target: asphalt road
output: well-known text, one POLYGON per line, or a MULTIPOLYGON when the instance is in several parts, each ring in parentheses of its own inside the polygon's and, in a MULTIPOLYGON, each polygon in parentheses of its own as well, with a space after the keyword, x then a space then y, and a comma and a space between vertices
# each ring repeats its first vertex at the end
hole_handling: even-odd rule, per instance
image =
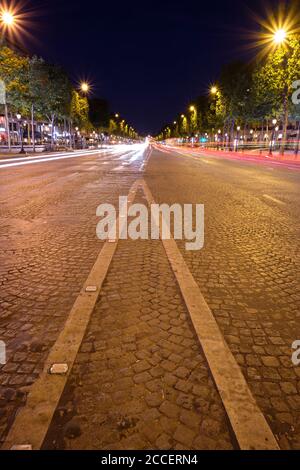
MULTIPOLYGON (((103 202, 117 205, 118 195, 126 195, 134 182, 143 175, 157 203, 205 204, 205 248, 199 252, 187 252, 183 241, 178 245, 251 389, 281 447, 300 449, 300 367, 292 365, 292 343, 300 338, 299 287, 299 193, 300 173, 297 168, 269 163, 224 159, 155 147, 145 170, 143 165, 149 152, 140 146, 109 149, 82 155, 48 156, 0 161, 0 337, 7 345, 7 364, 0 369, 0 431, 3 440, 19 407, 24 405, 28 391, 39 375, 49 350, 56 340, 103 244, 96 237, 96 207, 103 202)), ((121 431, 117 411, 111 420, 116 429, 105 428, 106 435, 113 435, 114 442, 120 442, 119 448, 134 446, 141 448, 234 448, 220 400, 207 370, 202 390, 195 392, 195 383, 183 390, 191 401, 191 389, 202 405, 190 410, 174 392, 176 387, 172 365, 168 364, 167 405, 157 399, 150 405, 152 428, 157 430, 150 435, 142 426, 135 430, 136 418, 131 416, 121 431), (174 424, 181 421, 179 430, 174 424)), ((146 291, 152 306, 149 314, 167 306, 155 306, 154 298, 165 295, 167 304, 179 294, 171 288, 173 280, 157 244, 136 241, 126 247, 121 246, 109 279, 105 301, 109 304, 112 289, 113 315, 122 299, 118 296, 128 272, 128 265, 138 267, 138 276, 134 275, 126 286, 129 298, 120 308, 127 321, 136 322, 130 296, 140 298, 146 295, 129 288, 140 284, 146 291), (162 281, 157 284, 154 272, 157 265, 162 273, 162 281), (166 293, 164 277, 169 288, 166 293)), ((65 422, 54 423, 47 447, 53 446, 53 431, 58 437, 58 448, 94 448, 86 434, 80 442, 65 436, 65 422)), ((93 357, 85 355, 94 351, 94 343, 103 341, 99 330, 104 326, 96 321, 85 339, 79 360, 86 370, 93 357)), ((199 346, 191 342, 190 349, 199 352, 193 357, 186 356, 176 377, 186 381, 199 376, 201 371, 190 371, 187 379, 182 369, 205 367, 199 346)), ((93 380, 87 380, 89 386, 75 397, 83 415, 93 416, 94 409, 83 410, 80 395, 90 394, 103 379, 93 371, 93 380)), ((138 400, 145 396, 146 390, 156 393, 155 384, 146 382, 138 383, 138 400)), ((113 390, 117 394, 115 406, 124 406, 119 393, 123 390, 113 390)), ((180 305, 181 321, 187 323, 185 307, 180 305)), ((143 337, 138 354, 142 359, 146 345, 143 337)), ((186 341, 193 341, 190 326, 186 326, 186 341)), ((107 383, 116 381, 116 376, 107 374, 107 383)), ((102 442, 99 437, 98 446, 109 446, 109 440, 102 442)), ((113 339, 110 346, 117 347, 113 354, 121 354, 113 339)), ((78 364, 73 373, 83 373, 78 364)), ((184 349, 173 354, 184 357, 184 349)), ((90 434, 94 431, 89 422, 87 428, 90 434)), ((72 392, 67 389, 67 404, 72 392)), ((139 373, 149 373, 146 366, 139 373)), ((146 412, 141 405, 140 413, 146 412)))

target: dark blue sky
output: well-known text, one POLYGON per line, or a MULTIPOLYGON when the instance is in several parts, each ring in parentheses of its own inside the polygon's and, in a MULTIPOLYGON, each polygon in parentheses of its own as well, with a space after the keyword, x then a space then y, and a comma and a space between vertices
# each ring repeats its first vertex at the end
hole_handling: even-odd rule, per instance
POLYGON ((118 111, 141 132, 153 133, 185 108, 192 99, 207 89, 208 85, 216 79, 222 64, 237 58, 243 58, 243 31, 257 27, 249 10, 263 12, 262 2, 258 0, 224 0, 220 2, 209 0, 193 2, 181 0, 166 1, 94 0, 36 0, 31 3, 38 14, 35 20, 36 26, 32 25, 32 30, 38 41, 31 41, 29 45, 30 50, 43 56, 48 60, 63 64, 74 81, 86 76, 94 85, 94 94, 109 99, 112 111, 118 111))

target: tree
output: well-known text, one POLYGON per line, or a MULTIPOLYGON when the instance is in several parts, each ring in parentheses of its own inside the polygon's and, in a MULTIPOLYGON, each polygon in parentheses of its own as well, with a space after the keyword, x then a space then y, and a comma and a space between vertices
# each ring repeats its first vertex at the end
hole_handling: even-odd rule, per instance
POLYGON ((112 117, 109 121, 109 132, 112 136, 113 135, 117 132, 118 126, 116 122, 112 117))
POLYGON ((28 85, 27 76, 29 65, 29 59, 18 54, 8 47, 0 47, 0 79, 4 82, 6 90, 6 98, 7 102, 12 108, 15 111, 23 112, 27 104, 26 102, 28 90, 28 85))
POLYGON ((234 121, 239 121, 246 122, 252 118, 251 95, 252 85, 252 67, 240 61, 236 61, 223 67, 220 77, 220 89, 222 94, 223 102, 222 106, 224 115, 228 118, 234 121))
POLYGON ((6 46, 2 46, 0 49, 0 79, 4 86, 4 95, 3 97, 7 136, 9 150, 11 147, 11 142, 9 121, 8 112, 8 104, 10 107, 12 112, 23 112, 26 107, 26 101, 27 83, 26 79, 28 66, 28 58, 18 54, 6 46))
POLYGON ((292 117, 295 110, 291 98, 293 91, 293 82, 300 77, 300 35, 294 35, 289 37, 286 44, 279 47, 269 54, 264 62, 258 65, 253 75, 254 93, 256 109, 259 113, 264 114, 265 117, 276 117, 280 118, 283 124, 282 154, 287 136, 287 129, 289 117, 292 117))
POLYGON ((71 119, 74 125, 86 130, 90 127, 89 116, 89 106, 87 98, 80 95, 77 91, 73 90, 72 92, 71 107, 70 113, 71 119))
POLYGON ((54 139, 54 126, 57 119, 69 118, 71 110, 72 90, 71 84, 63 69, 58 66, 44 63, 43 68, 44 85, 42 99, 42 112, 44 116, 46 116, 51 126, 51 147, 53 147, 54 139))

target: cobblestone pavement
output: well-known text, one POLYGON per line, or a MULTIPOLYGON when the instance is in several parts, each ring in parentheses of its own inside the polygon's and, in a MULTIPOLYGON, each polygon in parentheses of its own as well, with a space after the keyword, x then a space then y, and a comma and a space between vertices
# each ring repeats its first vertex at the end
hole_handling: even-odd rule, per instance
POLYGON ((299 245, 299 173, 294 173, 286 169, 276 170, 256 165, 205 158, 203 162, 173 154, 169 155, 156 152, 152 156, 145 179, 158 203, 205 203, 205 248, 200 252, 186 252, 181 241, 179 246, 188 265, 217 320, 222 332, 243 372, 251 389, 283 449, 300 449, 300 368, 292 365, 292 343, 300 338, 299 245), (274 200, 264 196, 271 196, 274 200))
MULTIPOLYGON (((234 447, 223 407, 191 325, 161 243, 124 241, 120 243, 76 362, 45 443, 45 448, 189 448, 205 449, 234 447)), ((173 154, 154 152, 147 168, 145 178, 156 201, 167 203, 204 203, 206 210, 206 244, 202 252, 185 252, 183 243, 178 243, 184 257, 215 317, 255 397, 283 448, 300 449, 300 367, 294 367, 291 361, 291 344, 300 337, 299 288, 299 175, 286 169, 276 169, 247 163, 218 160, 208 157, 199 161, 173 154)), ((26 401, 26 394, 38 376, 45 358, 63 326, 69 312, 102 246, 95 236, 96 208, 101 202, 117 204, 118 195, 126 195, 133 182, 141 176, 140 168, 142 157, 130 161, 130 153, 107 153, 75 159, 0 170, 0 338, 8 345, 8 363, 0 369, 0 435, 3 440, 18 410, 26 401)))
POLYGON ((205 360, 161 242, 150 241, 124 241, 120 242, 76 362, 57 410, 44 445, 45 449, 216 449, 233 449, 226 414, 205 360))
POLYGON ((127 162, 129 157, 123 152, 111 154, 106 152, 95 156, 90 156, 5 169, 0 169, 0 339, 6 342, 8 363, 4 366, 0 366, 0 444, 4 438, 19 407, 24 404, 29 386, 35 381, 43 367, 44 360, 62 328, 73 304, 96 259, 102 244, 96 237, 96 208, 103 202, 116 204, 119 194, 127 194, 132 183, 140 174, 141 157, 121 172, 115 171, 122 161, 127 162))

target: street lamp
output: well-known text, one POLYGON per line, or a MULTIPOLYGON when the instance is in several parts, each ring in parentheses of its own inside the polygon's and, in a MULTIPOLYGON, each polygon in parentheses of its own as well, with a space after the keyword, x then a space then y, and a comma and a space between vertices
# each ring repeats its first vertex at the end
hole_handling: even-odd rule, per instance
POLYGON ((14 26, 15 22, 15 16, 12 11, 6 10, 2 10, 0 14, 0 19, 2 24, 6 27, 10 27, 14 26))
POLYGON ((236 153, 238 151, 239 141, 239 135, 241 128, 240 126, 237 126, 237 131, 236 142, 235 149, 236 153))
POLYGON ((87 94, 90 90, 90 85, 86 82, 82 82, 81 84, 81 88, 80 86, 82 92, 85 94, 87 94))
POLYGON ((288 62, 291 52, 291 50, 288 44, 285 44, 288 36, 288 30, 280 28, 274 32, 273 37, 273 42, 276 46, 280 47, 280 46, 284 47, 284 55, 282 64, 282 68, 284 72, 284 100, 283 105, 284 113, 283 136, 281 147, 281 154, 284 155, 285 145, 287 139, 288 117, 289 119, 288 110, 288 94, 289 90, 288 79, 288 62))
POLYGON ((210 90, 210 91, 212 95, 216 95, 218 91, 217 87, 216 86, 212 86, 210 90))
POLYGON ((278 29, 274 34, 273 39, 275 43, 276 44, 280 45, 280 44, 284 43, 287 37, 287 32, 283 29, 278 29))
POLYGON ((24 149, 23 134, 23 127, 21 121, 22 116, 21 115, 20 113, 17 113, 16 116, 17 117, 19 130, 21 143, 21 149, 19 153, 21 154, 25 154, 26 153, 24 149))
POLYGON ((272 155, 273 153, 273 149, 275 137, 275 132, 277 128, 276 126, 277 122, 277 119, 274 119, 272 120, 273 128, 271 142, 270 144, 269 155, 272 155))
POLYGON ((192 137, 197 130, 197 110, 195 106, 193 105, 192 104, 189 108, 190 114, 191 112, 190 121, 190 131, 192 135, 192 137))

